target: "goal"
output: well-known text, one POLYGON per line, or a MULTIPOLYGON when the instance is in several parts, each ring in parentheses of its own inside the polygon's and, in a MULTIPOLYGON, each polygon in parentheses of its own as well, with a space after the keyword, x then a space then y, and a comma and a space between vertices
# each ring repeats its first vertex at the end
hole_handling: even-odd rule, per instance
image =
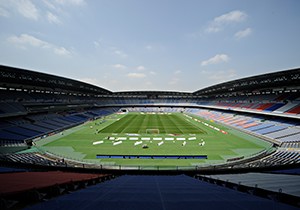
POLYGON ((159 134, 159 129, 146 129, 146 134, 159 134))

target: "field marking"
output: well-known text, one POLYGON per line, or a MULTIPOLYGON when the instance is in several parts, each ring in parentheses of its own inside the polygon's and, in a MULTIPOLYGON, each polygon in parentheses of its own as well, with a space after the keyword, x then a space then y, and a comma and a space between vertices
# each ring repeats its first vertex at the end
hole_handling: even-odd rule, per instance
POLYGON ((138 141, 133 144, 136 146, 143 143, 142 141, 138 141))
POLYGON ((126 135, 131 136, 139 136, 139 134, 133 133, 126 133, 126 135))
POLYGON ((130 137, 129 140, 138 140, 138 137, 130 137))
POLYGON ((162 146, 160 145, 164 144, 164 141, 162 141, 158 143, 158 146, 162 146))
POLYGON ((211 125, 207 123, 203 122, 201 123, 204 124, 206 126, 211 128, 224 134, 228 134, 229 133, 225 131, 211 125))
POLYGON ((160 137, 154 137, 153 140, 162 140, 162 138, 160 137))
POLYGON ((165 140, 174 140, 174 138, 168 137, 166 137, 165 140))
POLYGON ((186 138, 176 138, 176 140, 186 140, 186 138))
POLYGON ((142 137, 141 140, 151 140, 151 138, 149 137, 142 137))
POLYGON ((122 144, 122 141, 117 141, 119 142, 115 142, 114 141, 113 146, 117 145, 122 144))
POLYGON ((101 144, 105 141, 95 141, 97 142, 93 142, 93 145, 101 144))

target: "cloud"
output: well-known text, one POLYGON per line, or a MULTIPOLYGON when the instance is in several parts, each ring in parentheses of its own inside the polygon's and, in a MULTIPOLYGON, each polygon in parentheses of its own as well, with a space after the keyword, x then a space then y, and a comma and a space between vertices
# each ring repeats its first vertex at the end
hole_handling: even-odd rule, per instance
POLYGON ((114 49, 113 54, 120 56, 120 57, 124 58, 128 57, 128 55, 122 51, 120 50, 115 50, 114 49))
POLYGON ((61 22, 59 18, 57 16, 50 12, 47 12, 47 18, 50 24, 51 23, 58 24, 58 25, 62 23, 61 22))
POLYGON ((71 54, 72 53, 63 47, 57 47, 53 46, 54 53, 55 53, 59 55, 70 56, 71 54))
POLYGON ((229 60, 229 56, 225 54, 218 54, 213 57, 207 60, 201 62, 201 65, 204 66, 212 64, 216 64, 222 62, 228 62, 229 60))
POLYGON ((244 21, 247 17, 247 14, 244 12, 237 10, 230 12, 222 15, 218 17, 214 18, 214 22, 219 23, 223 23, 236 22, 240 22, 244 21))
POLYGON ((143 71, 147 69, 143 66, 138 66, 135 68, 139 71, 143 71))
POLYGON ((248 15, 244 12, 242 11, 236 10, 230 12, 214 18, 213 21, 211 21, 209 25, 206 29, 206 32, 211 33, 215 33, 221 31, 225 26, 226 25, 233 23, 237 23, 242 22, 246 19, 248 15))
POLYGON ((30 45, 36 47, 46 48, 50 48, 50 45, 48 43, 34 37, 30 35, 26 34, 22 34, 18 37, 16 36, 12 36, 8 38, 8 41, 15 44, 20 45, 30 45))
POLYGON ((12 12, 16 12, 26 18, 37 21, 38 20, 45 14, 45 18, 47 19, 49 23, 61 24, 62 22, 59 17, 66 13, 65 10, 68 10, 67 6, 81 6, 86 4, 87 3, 83 0, 51 0, 53 1, 47 0, 43 0, 44 7, 37 7, 37 5, 39 4, 33 3, 38 1, 26 0, 13 0, 5 1, 1 0, 0 3, 1 7, 0 8, 0 16, 5 17, 9 17, 12 12), (50 10, 52 12, 48 12, 44 10, 45 8, 50 10))
POLYGON ((63 47, 55 45, 39 39, 33 36, 26 34, 21 34, 19 37, 14 35, 9 37, 8 37, 7 41, 23 49, 25 49, 29 46, 38 48, 43 49, 48 49, 52 50, 55 54, 59 55, 70 56, 71 54, 72 53, 63 47))
POLYGON ((94 41, 93 43, 95 47, 95 48, 99 48, 100 46, 100 42, 98 41, 94 41))
POLYGON ((120 64, 116 64, 112 65, 113 68, 120 69, 124 69, 128 68, 124 65, 120 64))
POLYGON ((68 7, 71 6, 81 6, 86 4, 87 3, 83 0, 51 0, 53 1, 47 0, 43 0, 44 5, 48 8, 51 12, 48 11, 46 17, 49 23, 60 24, 62 23, 61 18, 58 18, 64 16, 69 16, 68 12, 68 7))
POLYGON ((19 13, 23 16, 29 19, 36 20, 38 20, 39 16, 39 12, 35 5, 29 0, 14 0, 12 1, 11 2, 13 7, 16 8, 19 13))
POLYGON ((46 6, 48 8, 54 11, 59 12, 60 12, 60 9, 53 4, 55 2, 51 2, 51 3, 47 0, 43 0, 43 2, 46 6))
POLYGON ((47 8, 53 11, 54 11, 59 14, 64 12, 64 9, 69 6, 81 6, 86 5, 86 4, 85 0, 43 0, 43 2, 47 8))
POLYGON ((252 29, 251 28, 247 28, 244 30, 238 31, 234 36, 238 39, 244 38, 250 35, 251 35, 252 31, 252 29))
POLYGON ((216 33, 222 30, 221 26, 217 25, 213 25, 213 24, 209 26, 206 30, 206 32, 211 33, 216 33))
POLYGON ((56 3, 63 5, 72 5, 77 6, 84 5, 86 3, 85 0, 55 0, 56 3))
POLYGON ((146 74, 142 73, 128 73, 127 76, 129 78, 145 78, 146 76, 146 74))
POLYGON ((156 75, 157 73, 153 71, 150 71, 149 74, 152 75, 156 75))

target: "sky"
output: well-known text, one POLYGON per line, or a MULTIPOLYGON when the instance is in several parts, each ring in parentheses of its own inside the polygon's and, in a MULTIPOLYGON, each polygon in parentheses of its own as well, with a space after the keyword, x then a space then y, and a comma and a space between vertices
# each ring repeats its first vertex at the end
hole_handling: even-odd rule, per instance
POLYGON ((300 0, 136 0, 0 0, 0 64, 27 69, 83 81, 113 91, 172 91, 193 92, 215 84, 245 77, 300 67, 300 0))

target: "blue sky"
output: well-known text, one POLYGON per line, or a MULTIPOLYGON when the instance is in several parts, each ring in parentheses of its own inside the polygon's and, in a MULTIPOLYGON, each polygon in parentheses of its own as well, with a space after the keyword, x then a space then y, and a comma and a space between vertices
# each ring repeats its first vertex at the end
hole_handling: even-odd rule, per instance
POLYGON ((138 90, 185 91, 192 92, 217 83, 254 75, 288 69, 300 66, 300 0, 138 0, 0 0, 0 64, 9 65, 62 76, 87 82, 114 91, 138 90))

